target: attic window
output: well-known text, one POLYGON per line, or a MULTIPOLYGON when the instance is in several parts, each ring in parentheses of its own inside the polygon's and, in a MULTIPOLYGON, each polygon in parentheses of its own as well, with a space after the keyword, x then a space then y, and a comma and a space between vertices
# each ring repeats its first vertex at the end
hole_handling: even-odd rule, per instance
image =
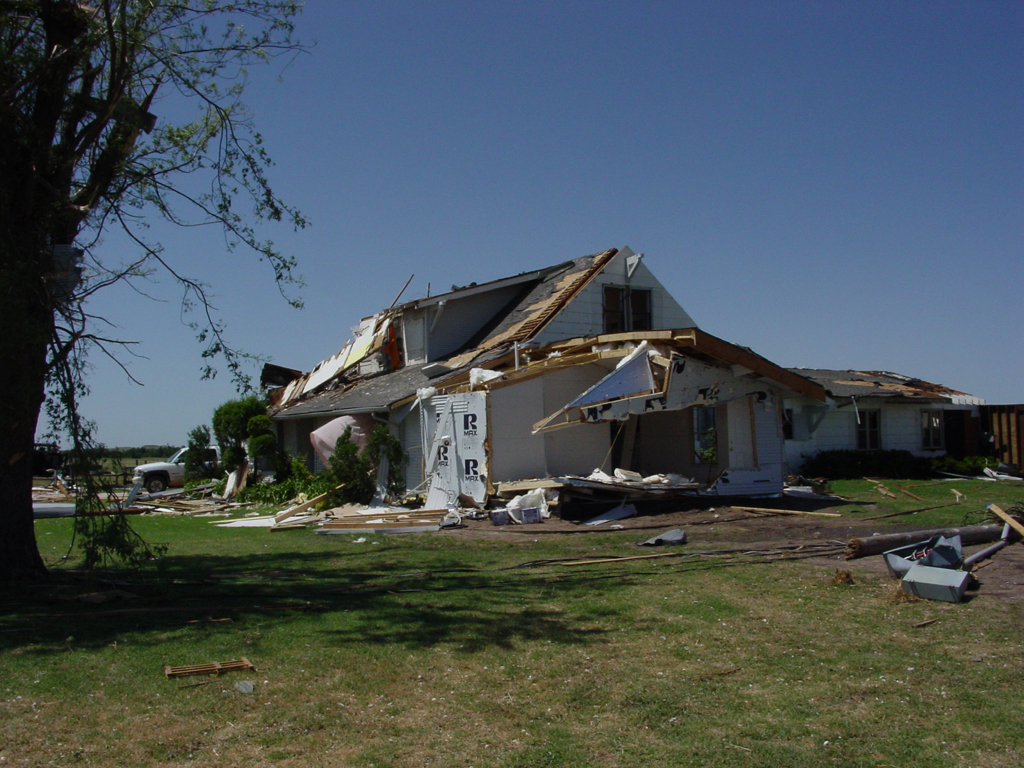
POLYGON ((603 300, 603 324, 605 333, 648 330, 652 329, 652 292, 648 289, 636 289, 620 286, 605 286, 603 300))

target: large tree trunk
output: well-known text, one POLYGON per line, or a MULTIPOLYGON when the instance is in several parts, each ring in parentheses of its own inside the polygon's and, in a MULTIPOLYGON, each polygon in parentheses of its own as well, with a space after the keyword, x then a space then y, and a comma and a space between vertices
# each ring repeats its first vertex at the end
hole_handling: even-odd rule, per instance
POLYGON ((46 575, 46 569, 39 554, 35 537, 32 501, 33 450, 38 419, 44 399, 48 344, 53 330, 54 319, 40 263, 46 260, 36 238, 11 237, 9 228, 0 245, 0 581, 38 579, 46 575), (20 242, 21 248, 12 248, 13 242, 20 242))
POLYGON ((31 495, 32 481, 32 449, 34 438, 35 419, 24 413, 23 423, 10 424, 7 417, 9 409, 5 408, 4 416, 0 421, 0 455, 4 463, 0 470, 0 581, 36 580, 46 575, 46 570, 38 550, 34 528, 34 518, 31 495))

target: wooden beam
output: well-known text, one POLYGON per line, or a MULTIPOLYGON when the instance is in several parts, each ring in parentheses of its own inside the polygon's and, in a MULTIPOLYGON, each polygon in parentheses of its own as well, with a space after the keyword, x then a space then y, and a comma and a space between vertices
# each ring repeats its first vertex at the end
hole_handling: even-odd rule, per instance
POLYGON ((786 510, 773 509, 730 505, 730 508, 738 510, 783 515, 813 516, 824 517, 842 517, 840 513, 821 512, 786 510))
POLYGON ((1023 537, 1024 537, 1024 525, 1023 525, 995 504, 987 504, 987 509, 995 514, 1007 523, 1023 537))
MULTIPOLYGON (((333 491, 329 491, 306 501, 277 513, 274 517, 275 523, 280 523, 281 521, 300 513, 326 500, 333 491)), ((342 484, 337 486, 334 490, 339 490, 345 486, 342 484)))
POLYGON ((220 674, 227 671, 246 670, 255 670, 254 666, 247 658, 243 657, 241 659, 224 662, 213 662, 204 664, 180 666, 176 667, 164 666, 164 672, 167 677, 174 677, 204 674, 220 674))

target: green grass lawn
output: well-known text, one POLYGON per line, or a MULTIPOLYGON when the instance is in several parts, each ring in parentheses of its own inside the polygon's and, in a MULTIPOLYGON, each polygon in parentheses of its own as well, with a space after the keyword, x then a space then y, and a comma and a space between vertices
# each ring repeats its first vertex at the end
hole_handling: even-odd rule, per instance
MULTIPOLYGON (((738 557, 681 557, 572 567, 541 560, 638 554, 635 532, 474 539, 455 531, 400 537, 317 536, 311 533, 217 528, 198 518, 155 516, 132 519, 149 542, 168 544, 168 553, 151 571, 90 582, 59 569, 53 585, 6 591, 0 603, 0 766, 496 766, 510 768, 541 766, 1018 766, 1024 763, 1024 714, 1020 705, 1024 649, 1019 608, 983 595, 965 604, 897 601, 889 579, 855 573, 853 586, 832 584, 832 565, 805 561, 764 562, 738 557), (167 680, 163 667, 249 658, 257 671, 167 680), (82 602, 81 595, 116 592, 121 598, 105 603, 82 602), (252 694, 235 689, 240 681, 253 683, 252 694)), ((885 481, 903 499, 883 499, 869 483, 834 484, 834 490, 860 503, 839 508, 852 519, 954 502, 949 485, 885 481), (903 486, 926 501, 902 496, 903 486)), ((879 527, 960 523, 979 491, 964 482, 965 504, 876 521, 879 527)), ((70 547, 70 520, 38 520, 36 532, 47 563, 59 564, 70 547)), ((985 500, 1012 505, 1015 488, 984 488, 985 500)))

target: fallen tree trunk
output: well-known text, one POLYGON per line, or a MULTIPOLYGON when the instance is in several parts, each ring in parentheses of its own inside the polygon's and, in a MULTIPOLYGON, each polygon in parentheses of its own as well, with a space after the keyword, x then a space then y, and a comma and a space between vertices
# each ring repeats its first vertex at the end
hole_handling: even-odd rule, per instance
POLYGON ((924 529, 902 533, 885 534, 863 538, 852 538, 847 544, 845 555, 846 560, 881 554, 891 549, 916 543, 938 535, 949 537, 959 535, 963 545, 988 543, 1000 539, 1003 525, 976 525, 972 526, 924 529))

